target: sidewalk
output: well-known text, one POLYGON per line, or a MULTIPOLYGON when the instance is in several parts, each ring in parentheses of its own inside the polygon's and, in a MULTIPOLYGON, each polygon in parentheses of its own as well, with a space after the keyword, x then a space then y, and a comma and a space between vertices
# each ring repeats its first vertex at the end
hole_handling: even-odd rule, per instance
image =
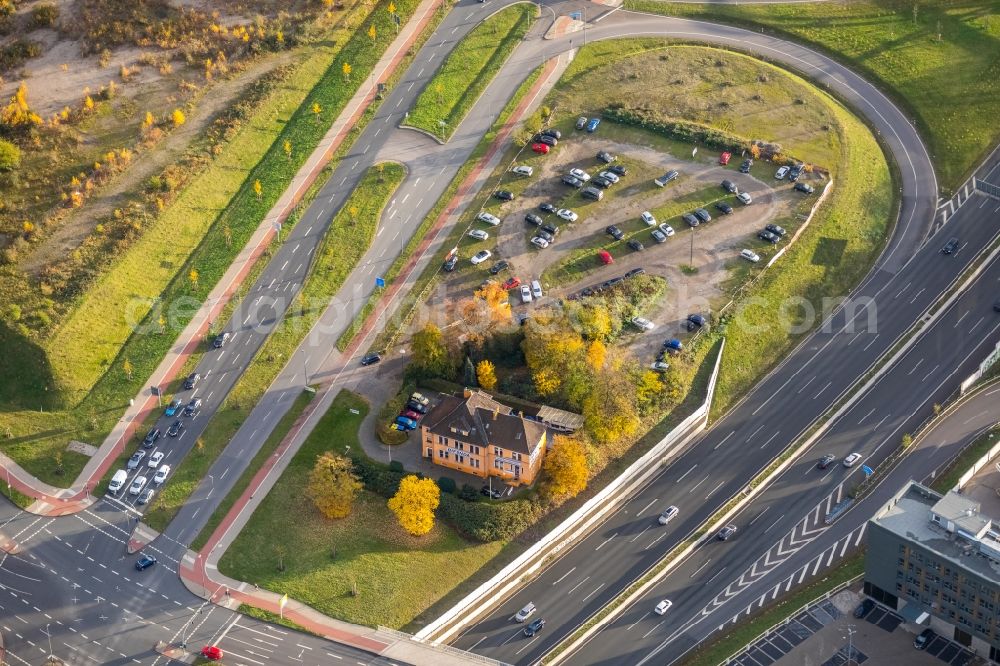
MULTIPOLYGON (((357 369, 348 365, 358 349, 367 343, 381 314, 405 294, 404 286, 440 232, 454 222, 455 216, 499 162, 504 148, 520 121, 539 103, 545 91, 553 85, 571 58, 566 54, 548 62, 541 76, 513 113, 486 153, 461 185, 390 288, 386 292, 346 352, 336 355, 338 365, 319 389, 316 397, 305 409, 272 455, 257 472, 232 508, 199 552, 188 551, 184 556, 178 571, 182 581, 192 592, 219 604, 234 608, 243 603, 275 613, 279 612, 280 595, 222 575, 217 568, 218 561, 249 520, 255 509, 278 480, 306 438, 333 401, 343 384, 341 379, 345 372, 357 369)), ((305 604, 290 599, 283 610, 284 617, 319 635, 385 656, 417 663, 451 664, 482 663, 481 658, 462 655, 445 647, 432 647, 415 641, 402 634, 350 624, 325 616, 305 604)), ((388 375, 385 382, 399 381, 388 375)))
MULTIPOLYGON (((206 334, 211 324, 221 313, 259 258, 263 255, 275 234, 275 225, 285 220, 322 171, 374 98, 375 90, 365 83, 353 96, 280 198, 264 218, 250 239, 182 332, 148 381, 147 386, 164 386, 172 380, 206 334)), ((87 463, 79 476, 69 488, 56 488, 33 477, 7 456, 0 454, 0 470, 5 470, 10 487, 37 500, 26 509, 30 513, 51 516, 67 515, 84 510, 96 501, 90 494, 125 448, 137 429, 154 410, 159 409, 158 399, 145 388, 133 400, 94 456, 87 463)), ((444 0, 423 0, 400 33, 373 68, 373 79, 380 82, 397 67, 444 0)))

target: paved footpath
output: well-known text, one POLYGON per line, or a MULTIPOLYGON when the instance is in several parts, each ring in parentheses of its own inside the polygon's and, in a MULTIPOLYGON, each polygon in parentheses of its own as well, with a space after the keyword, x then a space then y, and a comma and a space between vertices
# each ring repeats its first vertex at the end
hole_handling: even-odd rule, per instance
MULTIPOLYGON (((276 225, 285 220, 326 166, 374 98, 375 90, 366 83, 359 88, 295 176, 287 189, 261 222, 250 239, 174 343, 145 386, 165 386, 174 378, 239 288, 259 258, 264 254, 274 237, 276 225)), ((8 457, 0 453, 0 471, 13 489, 36 500, 25 510, 31 513, 49 516, 67 515, 84 510, 97 500, 90 494, 120 455, 136 430, 159 405, 157 398, 145 387, 126 407, 124 414, 69 488, 56 488, 37 479, 8 457)), ((372 80, 383 81, 393 73, 445 0, 423 0, 400 33, 374 67, 372 80)))
MULTIPOLYGON (((279 613, 280 595, 222 575, 217 568, 218 561, 249 520, 256 508, 274 485, 319 420, 345 385, 371 381, 371 377, 362 375, 350 361, 360 348, 367 344, 377 330, 378 314, 394 307, 406 293, 426 261, 435 255, 443 238, 439 238, 441 232, 455 222, 467 203, 502 159, 504 149, 520 122, 534 110, 571 60, 569 53, 549 61, 533 87, 514 111, 485 154, 462 183, 453 198, 422 241, 399 277, 385 293, 348 350, 328 356, 323 371, 333 376, 318 388, 317 396, 300 416, 272 455, 256 474, 200 552, 187 551, 179 568, 180 578, 190 590, 202 597, 234 608, 241 604, 248 604, 275 613, 279 613)), ((415 663, 468 663, 468 655, 453 654, 441 647, 433 647, 413 641, 407 635, 345 623, 326 616, 300 602, 289 599, 283 610, 284 617, 319 635, 385 656, 415 663)), ((381 380, 395 382, 399 379, 394 375, 381 380)))

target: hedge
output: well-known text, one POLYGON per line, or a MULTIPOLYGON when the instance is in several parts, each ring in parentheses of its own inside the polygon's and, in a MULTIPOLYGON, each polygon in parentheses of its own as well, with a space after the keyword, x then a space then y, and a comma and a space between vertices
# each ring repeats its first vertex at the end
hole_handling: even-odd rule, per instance
POLYGON ((723 150, 740 150, 748 146, 750 142, 748 139, 702 124, 664 116, 653 109, 641 108, 627 108, 618 103, 607 107, 602 115, 604 119, 635 126, 687 142, 696 143, 723 150))

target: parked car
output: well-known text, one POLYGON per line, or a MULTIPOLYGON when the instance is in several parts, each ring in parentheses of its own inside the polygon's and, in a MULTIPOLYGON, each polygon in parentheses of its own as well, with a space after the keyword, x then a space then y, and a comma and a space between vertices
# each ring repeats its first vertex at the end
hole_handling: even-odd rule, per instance
POLYGON ((960 242, 957 237, 951 237, 948 241, 941 249, 941 253, 948 255, 952 254, 959 248, 960 242))
POLYGON ((418 392, 413 392, 409 399, 422 405, 426 407, 430 404, 430 399, 418 392))
POLYGON ((573 168, 568 172, 570 176, 574 177, 584 182, 590 181, 591 176, 587 172, 581 169, 577 168, 573 168))
POLYGON ((492 499, 500 499, 503 497, 503 493, 502 486, 499 488, 494 488, 488 484, 482 486, 481 490, 481 494, 488 497, 492 499))
POLYGON ((631 323, 635 326, 645 331, 652 330, 655 326, 653 322, 646 318, 637 316, 631 319, 631 323))
POLYGON ((767 224, 764 229, 780 237, 784 237, 787 233, 785 229, 777 225, 773 224, 768 224, 767 224))
POLYGON ((473 265, 477 265, 489 259, 492 255, 490 251, 486 250, 481 250, 471 257, 470 261, 473 265))
POLYGON ((724 166, 728 164, 731 158, 731 153, 727 151, 721 153, 719 161, 719 164, 724 166))
POLYGON ((493 196, 497 199, 503 201, 514 201, 515 195, 511 191, 505 190, 497 190, 493 196))
POLYGON ((536 608, 534 604, 530 602, 515 614, 514 618, 515 622, 521 623, 525 622, 528 618, 536 612, 536 608))
POLYGON ((191 399, 185 407, 183 411, 183 415, 190 417, 196 415, 202 405, 202 400, 196 397, 191 399))
POLYGON ((756 263, 760 261, 760 256, 756 253, 749 249, 743 249, 740 253, 740 257, 749 261, 752 263, 756 263))
MULTIPOLYGON (((599 189, 589 186, 582 189, 580 193, 585 198, 590 199, 596 201, 601 201, 603 198, 603 192, 599 189)), ((601 180, 600 178, 594 180, 595 183, 601 180)))
POLYGON ((748 205, 752 203, 752 198, 750 194, 746 192, 742 192, 737 195, 737 199, 739 199, 744 205, 748 205))
POLYGON ((538 206, 540 210, 546 213, 555 213, 557 209, 555 205, 548 202, 544 202, 538 206))
POLYGON ((530 284, 532 295, 536 300, 543 297, 543 291, 540 282, 537 280, 533 280, 530 284))
POLYGON ((157 471, 153 478, 153 482, 158 485, 164 483, 172 468, 168 465, 161 465, 157 471))
POLYGON ((663 344, 663 348, 669 352, 667 353, 677 353, 683 350, 683 344, 679 339, 673 338, 666 340, 663 344))
POLYGON ((705 326, 707 322, 706 318, 700 314, 690 314, 686 320, 686 327, 688 331, 692 331, 697 328, 701 328, 705 326))
POLYGON ((779 180, 783 180, 789 172, 789 166, 782 166, 775 172, 775 178, 779 180))
POLYGON ((143 476, 137 476, 133 481, 131 485, 129 490, 129 494, 133 496, 137 496, 141 493, 145 486, 147 482, 147 477, 143 476))
POLYGON ((679 172, 675 170, 670 170, 662 176, 658 178, 654 179, 654 184, 660 187, 664 187, 665 185, 674 180, 679 176, 679 172))
POLYGON ((543 224, 540 229, 553 237, 559 234, 559 228, 551 224, 543 224))
POLYGON ((492 265, 487 271, 492 275, 497 275, 502 271, 508 269, 510 265, 506 260, 500 260, 492 265))
POLYGON ((558 145, 558 141, 556 138, 546 134, 539 133, 535 135, 533 139, 535 142, 550 146, 551 147, 555 147, 558 145))
POLYGON ((623 278, 628 279, 644 274, 645 272, 644 268, 640 267, 636 267, 638 268, 631 269, 624 274, 623 278))
POLYGON ((140 557, 135 563, 135 567, 137 571, 142 571, 156 564, 157 560, 155 557, 143 553, 140 557))
POLYGON ((650 365, 651 369, 657 372, 665 372, 670 368, 669 364, 665 361, 661 360, 657 360, 650 365))
POLYGON ((714 207, 722 213, 727 215, 733 213, 733 208, 727 203, 723 201, 720 201, 715 203, 714 207))
POLYGON ((527 213, 524 218, 526 223, 536 226, 541 226, 543 221, 541 217, 533 213, 527 213))
POLYGON ((162 451, 156 451, 151 455, 146 467, 154 469, 160 464, 166 454, 162 451))
POLYGON ((380 354, 375 352, 371 352, 364 355, 361 360, 361 366, 368 366, 379 363, 382 360, 380 354))
POLYGON ((562 138, 562 134, 559 130, 552 128, 546 128, 540 131, 540 134, 552 137, 558 140, 562 138))
POLYGON ((168 428, 166 432, 168 437, 173 438, 179 437, 182 432, 184 428, 184 424, 179 420, 175 420, 168 428))
POLYGON ((532 167, 525 165, 520 165, 512 168, 511 172, 517 175, 528 177, 533 176, 533 171, 532 167))
POLYGON ((486 231, 479 229, 471 229, 467 235, 477 240, 484 241, 489 239, 489 235, 486 231))
POLYGON ((578 219, 578 215, 573 211, 569 209, 564 208, 558 210, 556 214, 559 217, 569 222, 574 222, 578 219))
POLYGON ((490 213, 485 211, 481 211, 477 216, 477 220, 485 223, 492 226, 497 226, 501 224, 501 220, 496 216, 490 213))
POLYGON ((505 281, 502 285, 502 289, 510 291, 509 290, 519 287, 521 283, 520 279, 516 276, 512 276, 505 281))
POLYGON ((804 170, 805 166, 803 163, 798 163, 791 167, 788 173, 788 179, 794 182, 800 177, 804 170))
POLYGON ((590 181, 592 185, 605 189, 609 188, 613 183, 609 180, 601 176, 597 176, 590 181))
POLYGON ((588 118, 582 116, 577 119, 575 126, 576 130, 580 130, 584 129, 588 122, 588 118))
POLYGON ((416 429, 417 425, 416 421, 403 416, 397 416, 394 422, 396 425, 407 431, 414 430, 416 429))
POLYGON ((169 404, 165 411, 165 416, 173 416, 184 406, 184 401, 179 398, 174 398, 169 404))
POLYGON ((425 405, 412 399, 410 399, 405 405, 408 410, 411 410, 421 415, 425 415, 429 408, 425 405))
POLYGON ((524 635, 528 637, 534 636, 541 631, 545 624, 545 619, 539 618, 527 625, 523 631, 524 635))
POLYGON ((229 332, 222 332, 216 336, 213 342, 213 348, 218 349, 223 347, 228 341, 231 336, 229 332))
POLYGON ((144 505, 149 504, 152 500, 155 494, 155 489, 147 489, 144 493, 140 495, 136 501, 137 505, 144 505))
POLYGON ((662 233, 659 229, 654 229, 650 232, 652 237, 656 243, 666 243, 667 239, 666 235, 662 233))
POLYGON ((593 118, 588 121, 586 128, 587 133, 593 133, 597 130, 600 123, 600 118, 593 118))
POLYGON ((686 213, 681 216, 684 221, 691 227, 697 227, 700 223, 698 217, 690 213, 686 213))
POLYGON ((616 164, 611 166, 606 170, 620 177, 626 176, 628 174, 628 170, 624 165, 616 164))
POLYGON ((133 470, 137 468, 142 460, 145 458, 146 452, 142 450, 136 450, 127 462, 127 470, 133 470))
POLYGON ((657 221, 655 217, 652 213, 648 211, 643 211, 640 216, 642 221, 648 226, 657 226, 657 221))
POLYGON ((404 409, 399 415, 410 419, 416 421, 418 421, 422 415, 422 414, 413 410, 408 409, 404 409))
POLYGON ((794 187, 795 190, 801 192, 805 194, 811 194, 815 191, 813 187, 807 183, 797 182, 794 187))
POLYGON ((609 265, 613 263, 613 258, 611 254, 607 251, 602 249, 598 251, 597 255, 600 262, 604 265, 609 265))
POLYGON ((668 238, 675 235, 675 231, 670 225, 665 223, 661 223, 658 227, 661 233, 662 233, 668 238))
POLYGON ((531 145, 532 151, 538 154, 547 154, 550 152, 550 148, 548 145, 536 142, 531 145))
POLYGON ((747 157, 741 164, 740 168, 740 172, 745 174, 749 174, 753 164, 753 160, 747 157))
POLYGON ((619 176, 609 170, 603 170, 598 175, 603 178, 609 181, 613 184, 619 183, 619 176))
POLYGON ((624 238, 624 233, 615 225, 611 225, 605 228, 606 233, 612 236, 616 240, 620 240, 624 238))
POLYGON ((572 187, 579 188, 583 186, 583 181, 571 175, 566 175, 562 176, 562 183, 568 185, 572 187))
POLYGON ((189 390, 195 388, 201 378, 201 374, 194 372, 189 375, 185 380, 183 384, 184 389, 188 389, 189 390))
POLYGON ((764 231, 759 232, 757 236, 761 240, 768 242, 772 244, 776 244, 780 241, 780 237, 768 231, 764 230, 764 231))
POLYGON ((663 600, 658 603, 654 609, 655 613, 659 615, 664 615, 671 607, 673 603, 669 600, 663 600))
POLYGON ((737 531, 737 527, 734 525, 728 525, 721 529, 716 538, 720 541, 725 541, 731 538, 737 531))
POLYGON ((447 258, 443 264, 443 268, 446 272, 450 272, 454 271, 458 261, 458 254, 450 254, 447 258))
POLYGON ((644 245, 639 241, 635 239, 630 239, 627 243, 628 247, 634 251, 640 251, 644 250, 644 245))
POLYGON ((702 222, 710 222, 712 218, 706 209, 702 208, 698 208, 693 211, 693 214, 702 222))
POLYGON ((854 466, 862 457, 861 453, 854 452, 845 457, 842 464, 845 468, 849 468, 854 466))
POLYGON ((864 618, 875 606, 875 602, 871 599, 864 599, 856 608, 854 612, 854 617, 858 619, 864 618))
POLYGON ((153 427, 147 434, 144 438, 142 444, 144 448, 149 448, 153 447, 156 441, 161 437, 161 433, 160 429, 153 427))
POLYGON ((721 182, 721 187, 729 193, 734 194, 738 194, 738 188, 735 183, 727 179, 721 182))
POLYGON ((546 239, 536 236, 531 239, 531 243, 542 249, 544 249, 548 247, 550 243, 546 239))
POLYGON ((659 524, 664 525, 668 524, 672 520, 680 513, 678 507, 671 505, 664 510, 659 516, 658 520, 659 524))
POLYGON ((927 628, 922 631, 916 638, 914 642, 914 647, 919 650, 924 650, 936 636, 935 632, 931 629, 927 628))
POLYGON ((614 163, 617 159, 616 156, 606 151, 600 151, 596 156, 598 160, 606 164, 614 163))
POLYGON ((528 285, 522 285, 520 289, 520 295, 522 303, 530 303, 533 299, 531 290, 528 285))

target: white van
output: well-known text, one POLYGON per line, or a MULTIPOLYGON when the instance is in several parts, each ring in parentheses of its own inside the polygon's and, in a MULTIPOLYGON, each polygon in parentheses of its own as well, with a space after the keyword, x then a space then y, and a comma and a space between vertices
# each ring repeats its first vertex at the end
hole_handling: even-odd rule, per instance
POLYGON ((126 470, 118 470, 114 475, 108 486, 108 491, 113 494, 117 494, 122 489, 128 478, 128 474, 126 470))

